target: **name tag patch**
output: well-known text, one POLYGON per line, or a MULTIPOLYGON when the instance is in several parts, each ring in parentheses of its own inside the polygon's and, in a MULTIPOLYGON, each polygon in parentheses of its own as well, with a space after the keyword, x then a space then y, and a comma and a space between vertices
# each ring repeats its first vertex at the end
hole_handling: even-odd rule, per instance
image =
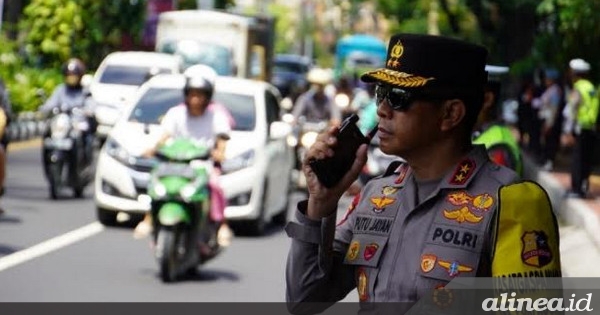
POLYGON ((464 229, 459 229, 437 226, 439 227, 435 227, 431 235, 430 240, 433 243, 449 245, 466 249, 475 250, 478 248, 478 242, 481 242, 479 234, 475 232, 464 229))
POLYGON ((355 221, 354 230, 355 233, 361 233, 387 235, 390 233, 393 225, 393 218, 376 217, 357 216, 355 221))

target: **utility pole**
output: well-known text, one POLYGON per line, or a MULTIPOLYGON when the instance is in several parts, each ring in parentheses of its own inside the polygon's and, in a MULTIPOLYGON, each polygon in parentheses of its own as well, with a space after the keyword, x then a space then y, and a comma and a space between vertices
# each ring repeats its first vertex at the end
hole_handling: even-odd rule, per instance
POLYGON ((2 29, 3 16, 4 0, 0 0, 0 32, 2 29))

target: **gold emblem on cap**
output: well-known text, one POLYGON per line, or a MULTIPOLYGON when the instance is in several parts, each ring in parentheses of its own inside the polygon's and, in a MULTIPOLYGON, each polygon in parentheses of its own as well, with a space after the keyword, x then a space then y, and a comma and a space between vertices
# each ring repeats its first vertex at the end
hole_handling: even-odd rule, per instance
POLYGON ((400 64, 399 58, 401 57, 404 51, 404 49, 403 45, 400 40, 391 48, 390 53, 390 58, 387 62, 387 66, 391 68, 396 68, 401 65, 400 64))

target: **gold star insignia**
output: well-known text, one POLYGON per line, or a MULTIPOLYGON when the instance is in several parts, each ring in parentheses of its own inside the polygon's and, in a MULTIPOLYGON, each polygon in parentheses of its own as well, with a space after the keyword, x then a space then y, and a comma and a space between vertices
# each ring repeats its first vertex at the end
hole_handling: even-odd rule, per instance
POLYGON ((465 180, 465 178, 464 174, 460 173, 462 174, 457 174, 455 177, 455 181, 460 182, 461 182, 465 180))
POLYGON ((461 168, 460 172, 462 172, 466 173, 470 170, 470 166, 467 164, 465 164, 461 166, 461 168))

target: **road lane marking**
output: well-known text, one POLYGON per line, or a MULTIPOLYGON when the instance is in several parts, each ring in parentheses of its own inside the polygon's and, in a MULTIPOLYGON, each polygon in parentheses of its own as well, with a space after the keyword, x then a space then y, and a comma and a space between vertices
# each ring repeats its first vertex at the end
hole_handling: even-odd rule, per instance
POLYGON ((75 230, 71 231, 28 248, 11 254, 0 259, 0 272, 9 268, 36 258, 83 240, 84 239, 92 236, 101 232, 105 229, 103 225, 97 221, 75 230))

